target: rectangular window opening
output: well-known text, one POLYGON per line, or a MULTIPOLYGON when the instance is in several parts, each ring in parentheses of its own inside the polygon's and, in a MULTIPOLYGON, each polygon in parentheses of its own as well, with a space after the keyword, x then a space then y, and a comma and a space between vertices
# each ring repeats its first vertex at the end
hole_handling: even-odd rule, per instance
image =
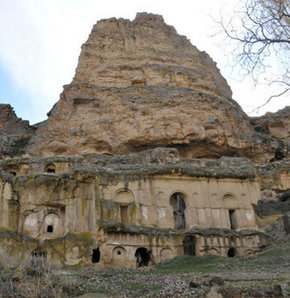
POLYGON ((128 206, 120 206, 121 219, 121 223, 128 224, 129 220, 128 215, 128 206))
POLYGON ((98 263, 100 260, 100 251, 98 247, 97 249, 93 249, 92 259, 92 263, 98 263))
POLYGON ((237 227, 237 223, 235 210, 231 209, 229 211, 230 227, 232 229, 236 229, 237 227))

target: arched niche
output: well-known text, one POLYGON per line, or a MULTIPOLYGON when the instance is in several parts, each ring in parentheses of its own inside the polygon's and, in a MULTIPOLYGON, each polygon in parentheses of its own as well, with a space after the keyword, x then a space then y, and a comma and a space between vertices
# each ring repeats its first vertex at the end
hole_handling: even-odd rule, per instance
POLYGON ((54 213, 49 213, 44 217, 43 224, 44 233, 48 235, 53 235, 58 236, 62 234, 63 232, 63 225, 61 217, 58 214, 54 213))
POLYGON ((127 254, 125 248, 121 246, 118 246, 113 249, 112 254, 113 260, 119 262, 126 261, 127 257, 127 254))
POLYGON ((46 164, 45 170, 46 172, 52 174, 56 173, 56 168, 55 164, 51 163, 47 165, 46 164))
POLYGON ((172 249, 168 248, 163 248, 160 252, 160 258, 161 262, 164 262, 173 258, 174 257, 174 253, 173 253, 172 249))
POLYGON ((114 200, 119 203, 128 204, 134 201, 134 196, 132 192, 130 190, 126 189, 120 189, 115 193, 115 197, 114 200))
POLYGON ((179 192, 176 192, 172 194, 170 198, 170 204, 173 210, 174 222, 174 229, 180 230, 185 229, 186 225, 185 214, 186 205, 185 200, 185 196, 183 193, 179 192))
POLYGON ((224 200, 227 201, 225 200, 235 201, 236 199, 236 197, 231 193, 225 193, 223 196, 223 200, 224 200))
POLYGON ((17 175, 19 172, 19 168, 15 166, 11 166, 7 168, 6 171, 8 173, 14 176, 18 176, 17 175))
POLYGON ((223 199, 224 205, 225 207, 231 209, 236 209, 234 208, 238 207, 238 202, 239 204, 238 200, 237 200, 235 195, 231 193, 226 193, 223 195, 223 199))

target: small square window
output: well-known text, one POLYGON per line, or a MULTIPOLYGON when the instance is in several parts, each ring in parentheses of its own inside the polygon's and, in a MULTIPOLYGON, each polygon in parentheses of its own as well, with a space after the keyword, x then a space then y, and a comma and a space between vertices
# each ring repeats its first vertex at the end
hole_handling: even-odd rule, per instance
POLYGON ((49 233, 53 233, 53 226, 52 225, 48 225, 47 228, 47 232, 49 233))

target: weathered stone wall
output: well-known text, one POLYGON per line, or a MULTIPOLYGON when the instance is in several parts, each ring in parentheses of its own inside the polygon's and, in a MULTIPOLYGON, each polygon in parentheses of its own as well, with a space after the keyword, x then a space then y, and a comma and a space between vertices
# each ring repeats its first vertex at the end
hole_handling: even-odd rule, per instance
POLYGON ((13 189, 20 194, 19 202, 20 206, 20 213, 19 232, 39 239, 46 239, 64 236, 69 232, 74 232, 78 233, 85 232, 95 232, 95 218, 94 185, 87 182, 81 182, 68 179, 55 177, 51 175, 40 175, 36 177, 25 179, 16 182, 13 189), (50 225, 53 229, 53 231, 48 230, 50 225))
POLYGON ((170 199, 174 193, 183 193, 186 207, 184 211, 186 222, 185 228, 190 228, 196 226, 209 228, 210 227, 230 228, 229 210, 235 210, 236 222, 236 229, 251 228, 256 228, 252 205, 258 202, 260 195, 258 183, 246 180, 242 181, 231 179, 221 179, 217 180, 197 178, 169 176, 149 177, 142 180, 131 181, 127 186, 124 180, 103 186, 99 185, 95 182, 81 182, 48 174, 25 178, 14 178, 13 188, 9 181, 1 184, 1 219, 2 227, 11 227, 12 218, 19 216, 19 231, 35 238, 41 238, 43 234, 48 238, 50 234, 47 230, 47 225, 55 225, 55 232, 57 236, 62 236, 68 232, 93 232, 95 228, 95 206, 97 202, 97 216, 101 221, 116 222, 122 223, 122 215, 125 224, 148 226, 156 226, 166 229, 174 229, 174 210, 170 203, 170 199), (16 214, 9 219, 9 213, 16 214), (124 215, 121 213, 122 206, 124 215))
POLYGON ((249 228, 256 228, 254 212, 253 213, 252 204, 256 204, 260 197, 260 192, 258 183, 247 180, 243 181, 231 179, 221 179, 217 180, 209 179, 183 177, 169 176, 154 177, 142 180, 132 181, 124 187, 124 180, 99 189, 101 200, 105 200, 103 206, 104 221, 121 222, 121 206, 128 206, 128 224, 133 224, 145 226, 156 226, 167 229, 174 229, 174 222, 173 209, 170 205, 170 198, 175 193, 180 193, 184 194, 186 207, 185 212, 186 228, 190 228, 195 226, 204 227, 211 227, 230 228, 229 210, 235 210, 237 223, 236 229, 249 228))
POLYGON ((253 165, 249 160, 223 158, 219 160, 182 160, 172 148, 162 148, 120 157, 98 156, 83 158, 15 159, 1 162, 0 205, 0 228, 16 236, 17 241, 9 244, 4 241, 0 246, 11 251, 26 238, 29 244, 23 248, 26 256, 33 258, 35 249, 40 249, 52 263, 66 265, 88 265, 93 262, 97 268, 120 266, 134 267, 140 263, 147 265, 160 262, 172 257, 186 253, 184 241, 188 235, 192 251, 196 255, 202 255, 206 253, 228 255, 231 249, 237 256, 261 250, 261 242, 252 205, 257 203, 260 197, 259 185, 253 165), (145 254, 145 261, 139 256, 145 254))

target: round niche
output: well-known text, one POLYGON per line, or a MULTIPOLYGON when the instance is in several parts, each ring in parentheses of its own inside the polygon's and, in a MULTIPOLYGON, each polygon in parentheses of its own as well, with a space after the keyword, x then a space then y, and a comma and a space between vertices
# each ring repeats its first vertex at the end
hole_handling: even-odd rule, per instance
POLYGON ((234 195, 231 193, 226 193, 225 195, 224 193, 223 200, 235 200, 236 199, 234 195))
POLYGON ((115 195, 115 201, 119 203, 127 203, 127 204, 132 202, 134 201, 134 197, 131 191, 125 189, 121 189, 117 191, 115 195))
POLYGON ((225 195, 224 193, 223 199, 225 206, 225 207, 230 208, 235 208, 237 207, 237 203, 238 203, 235 196, 231 193, 226 193, 225 195))
POLYGON ((112 252, 113 260, 118 262, 123 261, 125 261, 127 258, 127 256, 125 248, 124 248, 120 246, 116 247, 115 247, 112 252))
POLYGON ((163 248, 160 253, 160 258, 161 262, 164 262, 173 258, 174 256, 173 251, 169 248, 163 248))

